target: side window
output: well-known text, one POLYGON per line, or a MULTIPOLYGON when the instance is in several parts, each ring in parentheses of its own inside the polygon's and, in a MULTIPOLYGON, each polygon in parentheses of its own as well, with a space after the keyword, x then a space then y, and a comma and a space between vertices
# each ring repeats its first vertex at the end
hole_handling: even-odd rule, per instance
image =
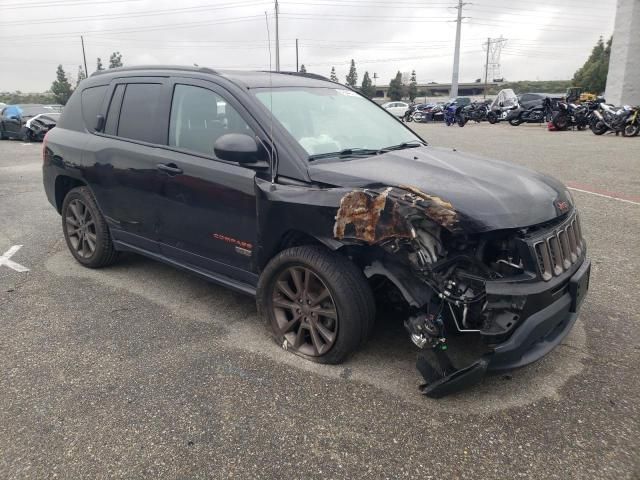
POLYGON ((104 96, 107 90, 108 86, 104 85, 95 87, 87 88, 82 91, 81 98, 81 106, 83 119, 87 130, 94 131, 96 126, 96 119, 103 101, 104 96))
POLYGON ((117 132, 117 136, 137 140, 153 143, 157 137, 157 133, 154 128, 155 122, 159 108, 159 101, 161 97, 162 89, 162 84, 143 84, 131 83, 126 86, 118 123, 117 132))
POLYGON ((253 135, 251 129, 232 106, 226 102, 224 98, 210 90, 196 86, 184 85, 176 85, 174 90, 169 127, 169 145, 212 156, 214 143, 221 136, 228 133, 244 133, 253 135))
POLYGON ((109 105, 106 122, 104 130, 105 133, 111 135, 116 135, 118 127, 118 116, 124 93, 126 85, 122 84, 118 84, 115 89, 110 102, 109 105))

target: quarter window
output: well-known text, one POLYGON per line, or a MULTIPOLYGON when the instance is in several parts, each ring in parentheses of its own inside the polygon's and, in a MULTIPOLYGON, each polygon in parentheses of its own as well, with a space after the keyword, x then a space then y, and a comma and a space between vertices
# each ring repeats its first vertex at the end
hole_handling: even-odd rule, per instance
POLYGON ((155 129, 155 122, 159 111, 162 88, 162 84, 143 84, 133 83, 126 86, 118 123, 117 134, 120 137, 154 143, 157 138, 157 133, 155 129))
POLYGON ((212 91, 201 87, 186 85, 176 85, 174 90, 169 127, 169 145, 212 156, 214 155, 213 148, 215 141, 221 136, 228 133, 243 133, 253 135, 250 128, 237 112, 224 98, 212 91))
POLYGON ((89 131, 95 131, 98 113, 100 113, 100 108, 102 105, 103 99, 108 87, 107 85, 83 89, 81 99, 83 119, 86 127, 89 131))

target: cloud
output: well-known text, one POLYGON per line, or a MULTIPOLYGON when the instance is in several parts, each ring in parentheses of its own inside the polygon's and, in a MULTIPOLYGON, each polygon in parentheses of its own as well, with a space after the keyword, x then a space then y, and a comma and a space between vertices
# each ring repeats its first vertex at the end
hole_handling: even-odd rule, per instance
MULTIPOLYGON (((269 53, 265 15, 268 11, 273 54, 275 31, 272 2, 257 0, 188 0, 177 4, 172 0, 33 0, 33 4, 20 4, 19 0, 6 0, 0 19, 0 42, 14 46, 0 53, 0 91, 44 91, 52 84, 57 64, 62 64, 72 78, 83 61, 79 36, 84 35, 89 71, 94 71, 97 56, 107 65, 110 52, 121 51, 125 65, 161 63, 209 66, 216 68, 269 69, 269 53)), ((455 1, 437 0, 431 3, 414 0, 387 2, 380 0, 281 0, 280 5, 281 67, 295 70, 295 39, 299 39, 300 62, 310 71, 328 76, 333 65, 341 81, 346 76, 350 60, 355 59, 360 80, 366 71, 378 76, 377 84, 385 84, 399 71, 416 70, 419 82, 450 81, 455 33, 455 1)), ((524 0, 513 0, 506 5, 496 0, 485 0, 465 6, 461 46, 460 81, 471 81, 482 77, 485 56, 483 45, 487 37, 495 38, 503 35, 507 40, 501 56, 502 75, 508 79, 567 79, 584 62, 599 36, 610 36, 613 26, 616 0, 604 0, 586 10, 579 8, 580 3, 524 0)))

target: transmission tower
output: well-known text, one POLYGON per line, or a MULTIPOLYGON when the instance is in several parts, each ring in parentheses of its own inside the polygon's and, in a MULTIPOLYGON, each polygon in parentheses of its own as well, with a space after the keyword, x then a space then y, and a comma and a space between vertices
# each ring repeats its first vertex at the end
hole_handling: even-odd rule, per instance
POLYGON ((487 60, 485 66, 485 79, 488 79, 492 81, 499 81, 503 78, 501 70, 500 61, 501 52, 507 40, 501 36, 501 37, 492 39, 488 37, 487 42, 484 46, 487 50, 487 60))

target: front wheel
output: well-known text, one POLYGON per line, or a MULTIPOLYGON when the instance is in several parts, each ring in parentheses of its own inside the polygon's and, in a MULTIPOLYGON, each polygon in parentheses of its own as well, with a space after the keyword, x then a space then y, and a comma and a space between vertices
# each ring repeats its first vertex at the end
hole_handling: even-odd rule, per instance
POLYGON ((277 344, 293 353, 318 363, 335 364, 340 363, 366 339, 372 330, 375 314, 375 306, 372 292, 362 272, 347 258, 320 246, 301 246, 287 249, 280 253, 268 263, 260 278, 256 295, 258 310, 266 321, 277 344))
POLYGON ((513 126, 518 126, 522 123, 523 123, 521 119, 519 118, 513 118, 509 120, 509 124, 513 126))
POLYGON ((623 136, 629 137, 638 135, 640 132, 640 123, 635 123, 631 124, 627 124, 623 130, 623 136))
POLYGON ((491 112, 487 114, 487 121, 491 124, 495 124, 497 121, 497 116, 492 112, 491 112))
POLYGON ((68 248, 76 260, 81 264, 90 268, 100 268, 114 263, 118 254, 113 245, 107 223, 98 208, 92 193, 87 187, 78 187, 71 190, 64 199, 61 212, 63 231, 68 248))
POLYGON ((552 122, 556 129, 559 130, 566 130, 569 126, 569 118, 567 115, 563 114, 559 114, 554 116, 552 122))
POLYGON ((467 118, 463 116, 459 116, 457 120, 457 125, 458 123, 459 127, 464 127, 466 124, 468 120, 467 118))

